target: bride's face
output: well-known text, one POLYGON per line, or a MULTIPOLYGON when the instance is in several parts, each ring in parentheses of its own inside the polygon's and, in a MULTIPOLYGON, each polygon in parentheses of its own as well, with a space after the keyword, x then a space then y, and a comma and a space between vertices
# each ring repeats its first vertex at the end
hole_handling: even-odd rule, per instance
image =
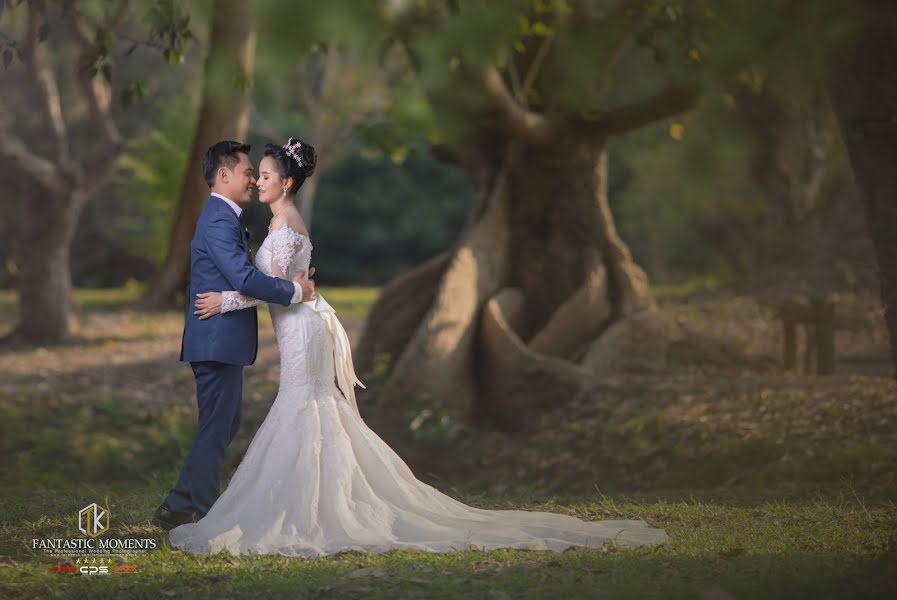
POLYGON ((282 178, 278 170, 275 160, 269 156, 265 156, 260 163, 259 174, 256 185, 258 190, 260 202, 268 204, 277 200, 284 195, 284 187, 287 183, 282 178))

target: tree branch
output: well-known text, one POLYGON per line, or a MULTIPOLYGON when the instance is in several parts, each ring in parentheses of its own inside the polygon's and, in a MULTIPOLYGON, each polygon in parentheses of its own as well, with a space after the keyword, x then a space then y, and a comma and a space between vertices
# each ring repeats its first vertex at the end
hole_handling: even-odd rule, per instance
POLYGON ((111 18, 108 19, 110 29, 111 28, 117 28, 125 19, 130 9, 130 0, 122 0, 111 14, 111 18))
POLYGON ((107 154, 116 155, 123 145, 123 139, 116 125, 110 115, 110 111, 112 96, 110 87, 104 79, 96 74, 92 74, 88 68, 90 63, 91 53, 95 50, 94 41, 95 34, 84 19, 73 11, 65 11, 65 18, 71 31, 80 42, 82 49, 82 54, 77 69, 77 77, 81 88, 87 100, 90 111, 91 117, 99 132, 103 144, 108 149, 107 154))
POLYGON ((54 73, 43 61, 40 52, 38 34, 38 30, 41 24, 39 20, 40 15, 33 5, 29 4, 25 42, 23 46, 25 69, 37 95, 40 109, 43 113, 49 136, 51 154, 59 165, 66 162, 68 153, 67 128, 63 117, 59 91, 54 73))
POLYGON ((249 129, 253 132, 264 136, 270 139, 272 143, 282 144, 286 141, 283 136, 265 117, 257 108, 254 103, 250 103, 250 109, 249 129))
POLYGON ((621 134, 642 127, 651 123, 691 109, 696 105, 700 96, 698 88, 679 83, 671 82, 651 97, 604 112, 596 118, 583 118, 574 123, 572 129, 580 137, 593 138, 621 134))
POLYGON ((498 126, 506 132, 523 141, 530 144, 540 144, 547 143, 551 138, 553 133, 551 125, 543 115, 526 109, 513 97, 505 84, 499 71, 494 66, 488 66, 483 74, 483 86, 491 101, 494 115, 497 119, 498 126))
POLYGON ((661 10, 663 3, 647 2, 640 0, 620 0, 608 13, 597 19, 586 19, 596 23, 601 30, 600 37, 603 42, 603 54, 605 58, 597 79, 600 95, 606 89, 614 66, 639 29, 651 15, 661 10))
POLYGON ((542 41, 531 64, 530 64, 520 91, 521 95, 521 102, 527 107, 527 99, 536 79, 540 72, 545 59, 550 49, 554 38, 546 36, 542 41))
POLYGON ((119 166, 119 162, 114 155, 111 159, 99 161, 87 170, 83 191, 84 197, 88 199, 93 197, 93 195, 102 190, 116 172, 119 166))
POLYGON ((18 173, 27 177, 37 184, 52 192, 62 191, 65 181, 56 165, 30 151, 21 139, 11 132, 0 130, 0 159, 18 173))

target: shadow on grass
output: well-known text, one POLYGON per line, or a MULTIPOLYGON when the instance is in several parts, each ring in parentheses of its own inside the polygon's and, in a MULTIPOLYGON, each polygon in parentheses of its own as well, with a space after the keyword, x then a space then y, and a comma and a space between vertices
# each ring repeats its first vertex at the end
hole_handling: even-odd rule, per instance
POLYGON ((130 562, 139 568, 136 574, 114 574, 104 577, 51 572, 49 563, 24 571, 5 567, 0 586, 4 599, 55 596, 79 598, 141 598, 178 597, 205 598, 539 598, 607 598, 806 599, 851 598, 888 599, 897 597, 897 555, 892 553, 873 558, 810 553, 722 555, 693 557, 671 556, 658 552, 576 549, 556 555, 526 551, 461 552, 453 556, 432 557, 410 552, 399 552, 373 557, 358 553, 314 560, 277 557, 208 559, 180 556, 178 552, 156 552, 130 562))
POLYGON ((897 515, 893 502, 868 506, 850 497, 818 500, 738 502, 653 500, 635 504, 622 497, 578 498, 540 503, 525 499, 488 496, 459 498, 478 507, 561 511, 587 519, 640 518, 667 530, 671 540, 663 547, 626 550, 609 547, 594 549, 574 548, 562 553, 503 550, 434 554, 397 551, 379 555, 352 552, 313 560, 271 556, 193 555, 169 549, 165 542, 167 534, 147 524, 153 509, 162 500, 175 471, 133 472, 131 478, 103 483, 76 477, 50 488, 34 485, 8 491, 0 515, 0 595, 4 598, 56 597, 141 598, 177 597, 218 598, 244 597, 323 598, 651 598, 888 598, 895 592, 897 515), (138 573, 93 577, 50 571, 51 565, 72 564, 71 559, 54 559, 29 548, 32 538, 77 537, 77 511, 90 502, 103 502, 112 512, 112 537, 150 537, 158 540, 158 549, 143 555, 111 560, 106 563, 137 565, 138 573))
MULTIPOLYGON (((888 468, 897 462, 897 450, 889 444, 854 438, 825 440, 785 436, 774 430, 745 439, 733 430, 708 431, 702 424, 664 423, 646 416, 637 421, 609 418, 599 428, 569 439, 559 435, 533 438, 525 446, 507 444, 507 464, 493 462, 497 441, 475 434, 463 443, 456 440, 436 446, 418 442, 416 448, 407 444, 392 444, 420 478, 444 490, 489 490, 491 496, 506 496, 517 490, 540 491, 545 499, 564 491, 578 496, 627 491, 644 495, 662 490, 753 489, 787 497, 806 495, 811 490, 854 485, 878 496, 895 490, 895 473, 888 468), (557 489, 545 484, 551 480, 580 482, 557 489), (439 461, 446 457, 455 463, 446 466, 439 461), (501 490, 490 489, 498 483, 504 484, 501 490)), ((46 393, 28 388, 16 396, 0 394, 4 418, 0 422, 0 483, 15 487, 31 485, 51 486, 74 480, 99 482, 142 481, 142 474, 179 468, 192 442, 196 424, 194 405, 135 406, 128 398, 112 394, 87 394, 77 403, 63 402, 46 393)), ((268 402, 245 402, 242 429, 228 451, 227 470, 234 469, 266 414, 268 402)), ((159 366, 156 361, 111 367, 117 378, 144 377, 159 366)), ((263 381, 258 390, 267 398, 276 395, 277 385, 263 381)))
MULTIPOLYGON (((14 397, 0 395, 0 406, 5 414, 0 424, 0 484, 6 489, 26 489, 34 487, 68 487, 73 481, 106 485, 143 482, 157 472, 168 473, 180 467, 192 443, 196 428, 196 416, 194 407, 168 406, 137 410, 115 396, 97 398, 87 405, 63 404, 35 395, 24 394, 14 397)), ((228 471, 235 468, 265 415, 258 410, 244 410, 240 431, 228 450, 225 467, 228 471)), ((264 391, 273 396, 274 386, 266 386, 264 391)))
MULTIPOLYGON (((122 310, 131 307, 141 298, 143 287, 137 283, 116 288, 98 289, 77 289, 73 291, 74 303, 77 311, 86 313, 122 310)), ((7 315, 14 320, 18 312, 18 298, 15 290, 6 289, 0 291, 0 314, 7 315)))
MULTIPOLYGON (((5 374, 4 383, 7 387, 14 386, 22 388, 22 393, 29 393, 28 388, 49 380, 54 380, 55 385, 47 391, 46 396, 55 396, 74 381, 84 381, 86 385, 95 385, 99 383, 112 382, 116 384, 118 393, 123 399, 133 386, 150 385, 170 375, 190 372, 190 365, 179 361, 180 346, 172 346, 171 351, 155 358, 147 359, 142 355, 128 348, 131 343, 138 347, 140 340, 158 339, 156 336, 132 337, 124 342, 116 340, 116 353, 129 356, 133 359, 119 364, 96 364, 79 368, 70 368, 61 372, 49 372, 37 368, 32 372, 25 374, 5 374)), ((71 344, 73 351, 88 352, 92 349, 103 346, 107 339, 93 339, 71 344)), ((18 346, 14 348, 0 349, 0 357, 5 353, 18 353, 37 349, 38 346, 18 346)), ((277 342, 271 338, 261 338, 258 347, 260 352, 275 346, 277 342)), ((34 361, 48 360, 43 357, 36 357, 34 361)))

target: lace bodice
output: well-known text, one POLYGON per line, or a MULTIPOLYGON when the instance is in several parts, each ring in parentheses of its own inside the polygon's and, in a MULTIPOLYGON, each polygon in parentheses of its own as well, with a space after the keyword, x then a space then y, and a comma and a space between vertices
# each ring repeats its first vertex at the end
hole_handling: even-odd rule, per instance
MULTIPOLYGON (((259 249, 255 261, 256 268, 268 275, 290 280, 301 270, 308 270, 310 264, 312 247, 310 239, 305 235, 297 232, 286 225, 285 227, 271 230, 259 249)), ((245 296, 235 291, 222 291, 222 313, 248 308, 260 304, 261 300, 245 296)))
POLYGON ((305 235, 297 232, 287 226, 271 231, 262 244, 257 254, 255 262, 257 268, 266 274, 290 280, 301 270, 308 270, 311 258, 312 246, 310 239, 305 235))
MULTIPOLYGON (((268 304, 281 357, 281 387, 311 385, 329 387, 335 380, 344 397, 357 413, 354 385, 363 386, 354 373, 348 336, 328 303, 318 294, 317 300, 288 306, 268 304)), ((311 259, 312 245, 309 237, 288 227, 271 230, 263 241, 256 255, 255 264, 258 269, 268 275, 290 280, 302 270, 308 271, 311 259)), ((222 313, 248 308, 260 304, 261 300, 245 296, 235 291, 222 291, 222 313)))

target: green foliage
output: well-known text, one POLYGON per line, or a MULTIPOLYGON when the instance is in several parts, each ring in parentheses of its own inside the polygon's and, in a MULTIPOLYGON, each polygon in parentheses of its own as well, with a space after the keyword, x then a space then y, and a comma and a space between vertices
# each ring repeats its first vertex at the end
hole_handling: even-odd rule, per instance
POLYGON ((130 81, 122 89, 120 93, 120 101, 123 107, 127 108, 145 97, 146 93, 144 84, 140 81, 130 81))
POLYGON ((371 373, 365 376, 365 380, 368 390, 375 394, 379 392, 388 379, 394 365, 394 357, 389 352, 381 352, 374 356, 371 373))
MULTIPOLYGON (((820 88, 806 88, 799 82, 781 79, 780 74, 752 67, 742 69, 726 90, 707 94, 695 111, 659 122, 614 142, 611 148, 611 200, 620 230, 638 260, 654 277, 703 273, 729 279, 749 275, 767 267, 789 265, 795 268, 826 259, 821 255, 832 243, 819 240, 835 238, 854 227, 848 208, 855 199, 842 182, 848 177, 849 168, 830 109, 820 99, 820 88), (806 234, 815 226, 817 234, 806 234)), ((856 262, 858 255, 834 251, 837 257, 856 262)))
POLYGON ((59 485, 67 481, 107 481, 111 479, 128 479, 155 469, 163 469, 180 459, 189 445, 195 426, 178 411, 169 407, 156 412, 134 413, 120 397, 96 395, 87 405, 75 405, 49 400, 36 390, 24 390, 14 397, 7 395, 0 397, 5 416, 0 426, 4 459, 0 466, 0 481, 9 482, 26 479, 32 484, 59 485))
POLYGON ((674 119, 660 123, 633 134, 612 146, 612 166, 620 172, 616 174, 617 193, 611 195, 621 232, 639 262, 650 266, 660 261, 673 272, 709 272, 724 273, 748 267, 757 256, 756 242, 769 202, 749 171, 752 148, 750 140, 721 98, 717 96, 706 101, 700 110, 683 119, 674 119), (678 141, 670 135, 682 136, 678 141))
POLYGON ((321 284, 379 284, 451 246, 473 202, 474 194, 463 172, 440 163, 426 153, 418 151, 411 153, 400 167, 386 156, 367 161, 355 155, 325 172, 319 189, 312 235, 315 245, 314 261, 321 284))
POLYGON ((442 408, 427 408, 418 412, 407 415, 406 420, 408 429, 415 441, 422 442, 431 445, 447 445, 452 444, 456 449, 458 442, 471 433, 469 428, 457 419, 455 415, 442 408))
POLYGON ((387 31, 383 28, 384 6, 379 2, 358 2, 354 0, 330 0, 325 4, 312 0, 268 0, 257 14, 259 37, 264 46, 263 52, 274 59, 279 58, 282 70, 291 68, 296 60, 319 43, 347 44, 370 51, 374 56, 378 55, 387 36, 387 31))
POLYGON ((369 311, 379 292, 379 288, 373 287, 319 287, 318 290, 341 317, 364 318, 369 311))
POLYGON ((190 27, 190 15, 183 9, 183 3, 172 0, 155 0, 148 11, 146 18, 149 25, 150 40, 160 43, 160 49, 166 61, 171 65, 182 64, 187 44, 195 38, 190 27))
MULTIPOLYGON (((146 27, 138 38, 132 37, 129 28, 111 17, 115 11, 110 9, 109 3, 95 0, 82 0, 78 2, 61 2, 61 12, 73 14, 85 24, 88 30, 94 30, 92 44, 79 59, 78 68, 86 71, 90 77, 101 75, 108 83, 112 83, 113 69, 128 72, 128 62, 116 62, 116 42, 126 44, 127 48, 122 54, 128 58, 140 46, 159 49, 169 66, 183 63, 188 44, 196 39, 190 27, 191 17, 183 8, 181 3, 170 0, 144 0, 133 3, 132 7, 122 6, 124 22, 137 22, 146 27)), ((5 0, 0 5, 15 7, 26 4, 36 11, 41 19, 36 32, 36 38, 39 43, 46 42, 50 34, 51 14, 45 1, 16 2, 5 0)), ((5 32, 0 32, 0 47, 4 68, 9 67, 15 54, 23 61, 23 49, 19 42, 5 32)), ((120 96, 121 103, 126 108, 143 95, 146 82, 137 78, 125 84, 120 96)))
POLYGON ((167 242, 186 168, 197 117, 194 110, 184 110, 184 105, 193 106, 185 94, 166 103, 162 110, 162 117, 159 128, 133 143, 121 159, 121 172, 115 182, 117 193, 127 200, 123 208, 114 219, 112 235, 138 255, 148 257, 161 262, 167 249, 167 242))

